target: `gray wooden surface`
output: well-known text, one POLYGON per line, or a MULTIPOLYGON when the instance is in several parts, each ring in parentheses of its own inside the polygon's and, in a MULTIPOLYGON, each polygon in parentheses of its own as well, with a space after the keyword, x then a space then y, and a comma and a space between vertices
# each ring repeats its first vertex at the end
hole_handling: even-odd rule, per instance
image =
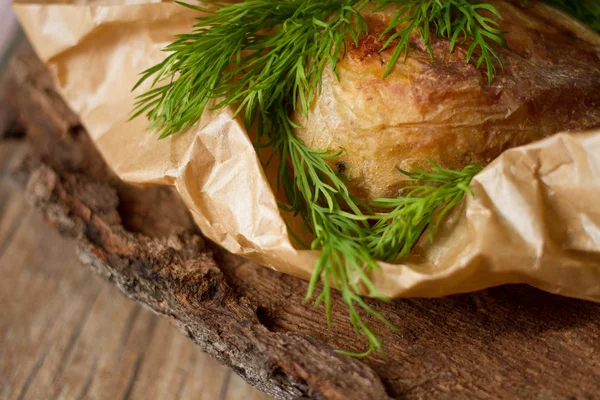
POLYGON ((251 387, 225 367, 205 354, 166 320, 152 313, 141 305, 124 297, 119 290, 95 275, 91 269, 82 267, 76 257, 74 241, 63 238, 43 221, 39 212, 32 210, 25 201, 23 191, 7 174, 10 165, 23 151, 22 145, 16 142, 0 141, 0 277, 0 355, 0 399, 132 399, 257 400, 270 398, 251 387))

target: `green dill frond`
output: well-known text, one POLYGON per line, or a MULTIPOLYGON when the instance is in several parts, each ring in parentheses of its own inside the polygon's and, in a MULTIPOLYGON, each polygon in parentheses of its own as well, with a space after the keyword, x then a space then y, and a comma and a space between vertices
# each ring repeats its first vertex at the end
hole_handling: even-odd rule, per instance
MULTIPOLYGON (((383 317, 370 307, 359 295, 362 291, 360 286, 364 287, 369 295, 384 300, 388 300, 378 292, 369 277, 370 273, 379 270, 378 264, 365 245, 368 241, 371 233, 367 215, 363 214, 362 204, 351 197, 342 178, 333 171, 326 161, 334 155, 326 151, 307 148, 293 133, 294 124, 289 117, 286 106, 272 110, 272 126, 261 125, 261 129, 275 129, 279 134, 272 144, 275 152, 290 160, 294 171, 289 170, 288 163, 284 162, 280 164, 278 183, 282 186, 290 204, 283 208, 302 216, 314 238, 310 248, 322 251, 313 271, 306 297, 307 301, 313 298, 319 283, 323 283, 322 289, 315 302, 315 307, 324 304, 328 323, 331 323, 331 290, 333 286, 340 290, 342 299, 348 309, 350 321, 357 333, 364 334, 369 342, 369 351, 361 355, 365 356, 374 351, 381 351, 381 344, 361 317, 358 310, 362 309, 393 328, 383 317)), ((258 132, 266 136, 267 132, 258 132)))
POLYGON ((410 49, 409 41, 411 33, 416 30, 419 32, 433 59, 434 55, 430 45, 431 29, 438 35, 450 40, 450 51, 453 51, 457 43, 471 42, 465 62, 470 62, 478 51, 477 68, 485 65, 490 84, 496 74, 496 65, 503 67, 494 44, 505 48, 506 42, 502 36, 505 32, 498 29, 498 22, 490 17, 483 15, 485 11, 499 19, 501 18, 497 9, 492 5, 482 2, 470 0, 381 0, 376 2, 381 9, 391 5, 396 5, 400 7, 394 15, 390 24, 380 37, 389 36, 383 46, 383 50, 396 43, 393 54, 384 74, 386 76, 390 73, 400 56, 408 57, 410 49))
POLYGON ((411 172, 405 171, 400 171, 408 177, 409 185, 404 188, 405 196, 389 199, 377 199, 373 201, 373 206, 385 209, 392 209, 388 212, 377 214, 372 218, 378 220, 372 229, 373 233, 367 246, 372 254, 378 259, 390 262, 396 261, 408 255, 425 230, 429 229, 430 240, 433 240, 433 236, 439 225, 449 211, 461 202, 466 193, 470 193, 469 184, 476 174, 480 172, 482 168, 478 166, 469 166, 460 171, 445 169, 430 161, 431 172, 414 167, 411 172))
POLYGON ((150 129, 158 129, 163 137, 182 131, 198 122, 209 103, 216 102, 215 109, 233 105, 238 113, 245 109, 245 120, 248 127, 252 124, 259 110, 266 110, 292 94, 294 109, 308 113, 308 108, 320 87, 323 70, 328 64, 335 69, 338 55, 344 52, 346 34, 358 39, 367 27, 358 12, 368 1, 343 0, 252 0, 229 5, 209 1, 215 8, 211 9, 179 3, 203 14, 194 26, 192 33, 179 35, 173 43, 164 49, 169 54, 162 63, 144 71, 134 90, 146 81, 152 79, 153 89, 138 97, 132 119, 145 113, 151 122, 150 129))

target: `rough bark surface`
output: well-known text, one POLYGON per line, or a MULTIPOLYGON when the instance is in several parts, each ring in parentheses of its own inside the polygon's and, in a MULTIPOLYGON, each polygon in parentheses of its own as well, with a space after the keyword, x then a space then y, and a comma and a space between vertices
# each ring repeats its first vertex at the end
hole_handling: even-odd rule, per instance
POLYGON ((600 305, 556 296, 525 286, 506 286, 477 293, 440 299, 409 299, 387 303, 370 300, 370 304, 399 328, 395 333, 365 315, 383 341, 386 355, 359 360, 333 353, 334 348, 362 350, 366 342, 355 336, 338 295, 333 298, 334 311, 332 327, 326 328, 323 311, 303 302, 307 284, 228 253, 203 238, 175 193, 167 188, 136 188, 120 182, 107 168, 76 117, 55 91, 50 75, 33 54, 25 49, 17 53, 4 79, 0 108, 3 113, 0 129, 13 138, 23 132, 31 152, 19 162, 13 173, 26 185, 28 198, 62 234, 78 238, 80 261, 117 286, 125 294, 167 317, 206 352, 229 366, 249 382, 278 399, 497 398, 600 398, 600 305))
POLYGON ((119 399, 142 400, 273 400, 270 396, 250 386, 226 367, 207 355, 168 321, 118 293, 119 289, 110 283, 97 278, 92 268, 82 268, 75 250, 78 240, 59 235, 43 219, 42 213, 25 202, 25 192, 9 171, 28 149, 25 140, 0 140, 0 287, 0 399, 39 400, 51 399, 60 400, 112 400, 119 399))

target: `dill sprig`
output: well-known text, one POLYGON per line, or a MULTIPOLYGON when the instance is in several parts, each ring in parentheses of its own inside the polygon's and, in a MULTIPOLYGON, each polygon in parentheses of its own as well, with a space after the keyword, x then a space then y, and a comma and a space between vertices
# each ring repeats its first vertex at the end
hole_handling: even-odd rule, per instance
POLYGON ((150 129, 159 129, 162 137, 182 131, 198 122, 211 100, 220 99, 213 109, 234 105, 238 113, 245 109, 246 126, 251 126, 259 110, 267 110, 274 104, 293 94, 293 106, 307 114, 309 105, 316 95, 321 82, 320 78, 326 65, 336 66, 338 54, 345 50, 345 35, 349 34, 356 39, 367 27, 358 12, 368 1, 343 0, 250 0, 242 3, 223 5, 216 1, 204 1, 215 9, 178 3, 202 13, 190 34, 178 35, 175 41, 164 49, 170 53, 163 62, 144 71, 134 90, 152 77, 152 89, 138 97, 132 119, 146 112, 151 122, 150 129), (327 22, 333 13, 337 15, 333 22, 327 22), (350 28, 353 21, 356 29, 350 28))
POLYGON ((388 27, 382 34, 382 38, 389 35, 383 46, 382 50, 397 42, 393 54, 384 74, 386 76, 391 72, 395 63, 401 55, 408 56, 410 51, 409 40, 410 35, 414 30, 418 30, 433 59, 434 55, 430 44, 431 28, 438 35, 450 40, 450 51, 453 52, 457 43, 465 43, 469 38, 472 42, 468 50, 466 62, 470 62, 474 58, 475 52, 479 51, 477 62, 478 68, 485 64, 490 84, 496 73, 496 62, 502 69, 502 62, 491 42, 496 42, 499 46, 506 47, 506 42, 502 36, 505 32, 498 29, 498 22, 493 19, 482 14, 483 9, 500 19, 501 17, 497 9, 490 4, 468 0, 410 0, 406 1, 390 0, 378 1, 381 8, 394 4, 399 6, 388 27))
POLYGON ((386 34, 395 36, 383 46, 396 46, 388 71, 408 49, 408 38, 416 28, 428 45, 431 25, 436 33, 456 43, 471 40, 467 62, 479 50, 478 64, 486 63, 490 80, 494 72, 492 56, 498 58, 487 39, 503 44, 494 22, 479 13, 486 10, 498 15, 494 8, 473 0, 250 0, 241 3, 224 5, 217 1, 204 1, 209 7, 181 4, 201 13, 191 33, 179 35, 165 50, 168 54, 164 61, 144 72, 134 89, 151 80, 151 89, 138 97, 132 118, 145 113, 162 138, 195 125, 207 108, 214 109, 232 106, 237 114, 243 113, 247 128, 258 125, 258 146, 271 147, 280 160, 278 182, 286 194, 287 202, 282 208, 301 216, 314 239, 309 247, 322 251, 310 281, 307 299, 313 298, 321 281, 323 283, 315 305, 324 304, 328 321, 331 321, 331 288, 338 288, 348 309, 350 320, 357 333, 365 335, 369 343, 368 351, 354 356, 365 356, 383 347, 364 320, 365 313, 373 315, 393 327, 360 297, 361 292, 385 300, 377 291, 369 276, 378 270, 377 259, 392 259, 393 254, 404 255, 411 249, 424 231, 435 223, 468 192, 467 186, 477 169, 473 168, 460 172, 444 170, 432 164, 432 172, 417 170, 406 174, 415 186, 400 198, 377 201, 377 207, 391 207, 390 212, 376 212, 350 195, 343 178, 333 171, 327 160, 338 155, 323 149, 309 149, 292 133, 296 127, 290 118, 292 112, 308 113, 311 104, 320 91, 323 68, 331 68, 337 73, 337 61, 345 55, 347 40, 355 45, 368 28, 359 12, 370 2, 381 8, 395 4, 420 22, 407 29, 401 13, 395 15, 386 34))
POLYGON ((359 295, 362 291, 360 286, 365 288, 370 296, 385 300, 389 300, 379 293, 369 278, 370 272, 379 270, 379 266, 366 245, 372 234, 367 216, 362 210, 367 207, 351 197, 342 177, 338 176, 330 167, 326 160, 339 155, 323 150, 307 148, 293 133, 294 124, 291 120, 285 107, 279 107, 274 113, 273 125, 268 127, 279 132, 274 143, 274 152, 290 160, 294 171, 289 171, 286 161, 280 164, 279 184, 283 185, 289 204, 282 206, 283 209, 303 216, 308 230, 312 233, 314 238, 310 247, 321 252, 313 271, 306 297, 307 301, 313 298, 319 282, 324 284, 315 302, 315 308, 324 303, 328 324, 331 323, 331 286, 340 289, 342 299, 348 308, 350 320, 356 332, 364 334, 369 342, 369 349, 363 354, 343 352, 358 357, 366 356, 374 350, 381 350, 381 343, 361 317, 357 309, 362 309, 379 319, 393 329, 395 328, 364 301, 359 295))
POLYGON ((480 166, 468 166, 460 171, 445 169, 434 163, 429 161, 431 172, 414 167, 412 172, 401 170, 410 184, 403 188, 405 195, 395 198, 373 200, 373 206, 392 210, 386 213, 377 214, 372 218, 378 220, 372 229, 373 233, 368 244, 371 253, 378 259, 393 262, 408 255, 425 230, 429 228, 429 236, 431 241, 439 225, 449 211, 461 202, 466 194, 471 193, 469 185, 474 176, 482 170, 480 166))

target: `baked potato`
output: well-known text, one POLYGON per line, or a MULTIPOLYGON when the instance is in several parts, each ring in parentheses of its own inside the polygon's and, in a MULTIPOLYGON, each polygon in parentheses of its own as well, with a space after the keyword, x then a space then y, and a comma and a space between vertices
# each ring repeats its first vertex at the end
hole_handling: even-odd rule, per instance
POLYGON ((339 81, 329 67, 325 69, 321 93, 314 101, 307 116, 298 114, 294 118, 301 127, 294 132, 308 147, 343 153, 329 162, 336 171, 351 178, 348 185, 352 194, 365 201, 376 198, 397 196, 406 177, 398 170, 427 166, 427 159, 449 169, 460 169, 470 164, 486 165, 508 148, 529 143, 561 131, 577 131, 600 126, 600 36, 568 15, 542 4, 519 5, 510 1, 490 1, 501 13, 500 29, 506 31, 507 48, 496 48, 503 64, 490 85, 485 69, 465 62, 470 42, 459 45, 451 53, 449 40, 433 36, 430 41, 435 58, 430 56, 419 33, 414 31, 410 43, 410 52, 406 60, 398 62, 387 77, 383 77, 393 51, 393 46, 383 51, 380 37, 397 9, 391 6, 381 10, 365 7, 362 14, 368 26, 368 34, 361 37, 357 47, 348 37, 346 54, 338 63, 339 81))

